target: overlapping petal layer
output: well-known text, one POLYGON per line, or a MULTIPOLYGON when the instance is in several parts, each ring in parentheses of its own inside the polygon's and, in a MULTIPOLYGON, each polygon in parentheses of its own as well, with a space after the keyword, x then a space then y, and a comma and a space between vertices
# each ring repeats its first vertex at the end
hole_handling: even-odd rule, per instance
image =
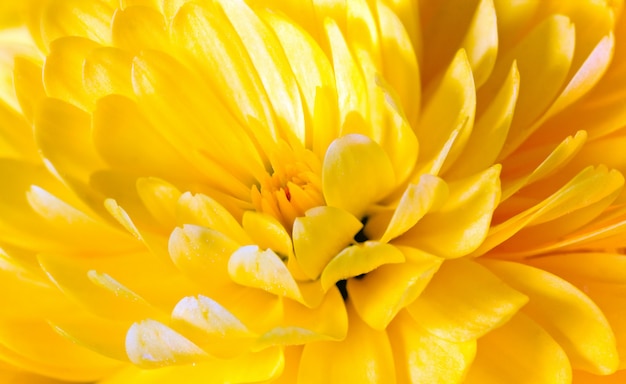
POLYGON ((493 0, 313 0, 307 1, 235 0, 57 0, 0 5, 0 270, 0 378, 30 383, 95 381, 104 384, 190 382, 366 383, 451 382, 490 383, 619 382, 626 367, 625 289, 626 199, 624 192, 626 113, 626 30, 622 1, 545 2, 493 0))

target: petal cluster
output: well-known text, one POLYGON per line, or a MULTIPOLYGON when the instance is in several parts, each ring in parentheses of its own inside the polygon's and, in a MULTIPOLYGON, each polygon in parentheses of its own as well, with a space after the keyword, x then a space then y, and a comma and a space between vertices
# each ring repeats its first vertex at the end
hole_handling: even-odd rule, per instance
POLYGON ((380 383, 618 382, 626 369, 625 287, 626 199, 624 192, 626 112, 626 30, 621 1, 542 2, 494 0, 444 1, 382 0, 304 1, 234 0, 54 0, 29 3, 17 28, 3 19, 17 20, 18 5, 0 6, 0 74, 0 102, 0 278, 5 294, 0 301, 0 378, 21 381, 97 382, 102 384, 187 382, 380 383))

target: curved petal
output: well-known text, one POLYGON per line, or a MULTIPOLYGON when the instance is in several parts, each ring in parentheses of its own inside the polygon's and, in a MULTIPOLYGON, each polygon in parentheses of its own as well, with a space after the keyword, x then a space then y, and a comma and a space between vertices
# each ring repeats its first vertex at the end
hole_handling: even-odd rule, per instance
POLYGON ((252 211, 246 211, 243 216, 242 227, 256 245, 263 249, 271 249, 280 256, 289 258, 293 256, 293 249, 292 240, 289 234, 278 220, 271 216, 263 213, 252 211))
POLYGON ((559 345, 540 326, 520 312, 502 327, 495 330, 478 340, 478 352, 466 378, 466 383, 473 384, 492 384, 507 383, 522 384, 530 382, 540 384, 567 384, 571 382, 571 368, 567 357, 559 345))
POLYGON ((298 384, 308 384, 327 383, 331 384, 352 383, 386 383, 395 382, 395 366, 390 343, 386 333, 373 330, 363 323, 349 304, 348 307, 349 325, 347 338, 340 343, 323 341, 305 345, 301 358, 298 379, 298 384))
POLYGON ((511 288, 484 267, 473 261, 462 259, 451 261, 445 261, 422 293, 408 308, 415 321, 427 330, 437 336, 455 342, 460 342, 477 339, 507 322, 528 300, 526 296, 511 288))
POLYGON ((547 331, 561 346, 567 354, 574 368, 600 374, 608 374, 614 372, 619 364, 619 360, 616 348, 616 341, 611 327, 597 305, 582 292, 562 279, 543 270, 513 262, 490 260, 484 260, 484 264, 492 271, 513 287, 528 296, 530 300, 523 310, 527 314, 547 331))
POLYGON ((500 165, 495 165, 480 173, 462 180, 452 182, 448 184, 450 193, 448 199, 439 209, 424 216, 414 227, 398 238, 394 242, 411 246, 442 257, 451 258, 456 258, 467 255, 482 244, 489 231, 493 213, 500 199, 500 165))
POLYGON ((175 364, 178 365, 201 362, 210 358, 210 356, 191 341, 167 326, 154 320, 149 319, 132 325, 128 331, 126 338, 126 349, 130 361, 139 366, 145 368, 153 368, 166 366, 175 364))
POLYGON ((132 365, 99 382, 99 384, 125 384, 129 383, 138 384, 169 384, 177 382, 192 383, 201 382, 207 384, 240 383, 262 382, 272 380, 282 372, 284 365, 284 359, 282 351, 278 348, 271 348, 260 352, 247 354, 233 359, 213 359, 209 361, 198 361, 197 363, 179 366, 162 367, 158 369, 147 369, 136 367, 132 365))
POLYGON ((441 78, 430 92, 430 96, 425 103, 416 132, 420 146, 420 158, 416 167, 421 171, 417 174, 426 173, 436 175, 447 170, 458 157, 470 136, 473 127, 476 105, 476 92, 470 64, 464 50, 459 50, 441 78))
POLYGON ((220 304, 214 300, 202 295, 195 297, 186 297, 177 303, 172 312, 172 326, 191 339, 198 342, 198 346, 214 356, 229 357, 246 352, 255 336, 238 318, 220 304))
POLYGON ((194 195, 189 192, 185 192, 180 197, 176 211, 179 223, 184 224, 189 224, 200 225, 220 232, 242 245, 251 244, 250 238, 230 212, 215 200, 208 196, 201 194, 194 195))
POLYGON ((45 321, 20 321, 3 319, 0 323, 0 356, 2 360, 23 370, 65 381, 86 382, 98 380, 111 374, 120 367, 120 362, 103 356, 75 344, 57 333, 45 321))
POLYGON ((368 241, 363 244, 350 246, 342 251, 329 261, 322 273, 320 278, 323 290, 326 290, 338 281, 365 274, 375 269, 381 265, 399 263, 405 261, 404 255, 394 246, 382 243, 368 241))
MULTIPOLYGON (((443 259, 424 253, 412 251, 411 260, 404 263, 384 265, 370 272, 362 278, 348 280, 347 287, 348 295, 360 317, 372 328, 378 330, 384 330, 394 318, 399 311, 414 301, 423 291, 439 268, 443 259)), ((400 251, 411 252, 402 249, 400 251)))
POLYGON ((244 286, 261 289, 273 294, 280 296, 288 297, 298 301, 303 301, 302 295, 296 282, 284 263, 277 254, 271 250, 261 251, 258 246, 252 245, 240 248, 231 255, 228 262, 228 273, 233 281, 244 286))
POLYGON ((323 161, 322 178, 322 188, 326 202, 329 206, 341 208, 358 218, 365 214, 368 209, 392 191, 395 186, 395 177, 393 168, 387 155, 379 145, 366 136, 355 134, 350 134, 336 140, 330 145, 323 161))
POLYGON ((305 217, 296 218, 293 227, 293 237, 295 257, 303 273, 311 279, 317 279, 324 269, 327 263, 345 247, 353 241, 353 237, 358 233, 363 225, 353 216, 338 208, 324 206, 308 210, 305 217))
POLYGON ((472 340, 464 342, 453 342, 437 337, 420 326, 405 312, 400 312, 396 318, 390 325, 387 332, 393 349, 398 382, 407 383, 439 383, 445 377, 443 382, 453 384, 462 383, 465 376, 473 361, 476 351, 476 341, 472 340))

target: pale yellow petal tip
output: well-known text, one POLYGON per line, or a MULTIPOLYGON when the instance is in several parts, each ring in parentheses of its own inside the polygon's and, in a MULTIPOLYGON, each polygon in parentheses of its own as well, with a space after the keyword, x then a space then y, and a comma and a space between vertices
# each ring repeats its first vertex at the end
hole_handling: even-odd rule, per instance
POLYGON ((154 320, 145 320, 141 322, 133 324, 128 331, 126 338, 126 348, 128 356, 131 362, 141 367, 150 368, 154 368, 176 364, 177 365, 187 364, 201 361, 207 359, 209 355, 192 342, 174 330, 154 320))

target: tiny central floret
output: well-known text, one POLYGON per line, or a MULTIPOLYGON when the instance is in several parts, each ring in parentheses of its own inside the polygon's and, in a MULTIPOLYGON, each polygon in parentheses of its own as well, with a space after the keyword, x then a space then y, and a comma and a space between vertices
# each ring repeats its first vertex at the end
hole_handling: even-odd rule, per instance
POLYGON ((259 181, 259 185, 254 185, 251 190, 251 198, 256 210, 269 214, 277 219, 290 231, 296 217, 304 216, 305 212, 310 208, 324 204, 321 180, 321 164, 318 158, 310 151, 302 148, 294 149, 282 142, 270 157, 271 170, 259 181))

